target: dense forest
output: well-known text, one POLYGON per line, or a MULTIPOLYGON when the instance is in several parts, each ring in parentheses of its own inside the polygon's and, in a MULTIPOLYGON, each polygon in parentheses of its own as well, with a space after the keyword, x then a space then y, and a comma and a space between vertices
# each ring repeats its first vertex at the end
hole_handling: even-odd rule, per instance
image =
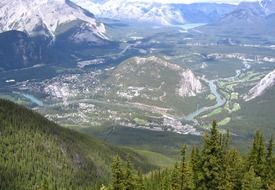
POLYGON ((151 163, 143 156, 129 149, 116 147, 103 143, 81 134, 61 127, 32 111, 8 101, 0 99, 0 190, 7 190, 73 190, 77 189, 98 190, 202 190, 275 190, 275 159, 273 151, 273 139, 271 138, 266 142, 262 134, 257 132, 248 152, 245 156, 230 146, 230 134, 220 134, 215 121, 210 132, 203 137, 203 144, 199 147, 191 147, 183 146, 178 161, 170 168, 161 168, 151 163))
POLYGON ((125 161, 128 156, 135 168, 139 168, 145 173, 160 167, 153 163, 149 162, 147 158, 130 149, 117 147, 109 145, 71 130, 63 128, 48 120, 37 113, 8 101, 0 99, 0 190, 18 190, 47 189, 51 190, 100 189, 101 185, 110 181, 111 177, 111 166, 112 160, 115 155, 119 155, 125 161))
POLYGON ((138 172, 133 169, 129 160, 123 162, 118 156, 114 158, 112 166, 112 183, 107 187, 102 186, 101 190, 263 190, 261 189, 271 190, 275 190, 275 158, 273 152, 273 141, 272 137, 266 144, 263 135, 259 132, 256 133, 251 149, 247 155, 241 155, 239 151, 230 147, 229 143, 230 139, 229 133, 225 134, 219 133, 216 122, 214 122, 210 133, 205 135, 203 139, 203 144, 200 148, 192 147, 190 157, 186 157, 187 147, 183 145, 181 152, 181 158, 173 167, 152 172, 148 175, 143 176, 138 172))

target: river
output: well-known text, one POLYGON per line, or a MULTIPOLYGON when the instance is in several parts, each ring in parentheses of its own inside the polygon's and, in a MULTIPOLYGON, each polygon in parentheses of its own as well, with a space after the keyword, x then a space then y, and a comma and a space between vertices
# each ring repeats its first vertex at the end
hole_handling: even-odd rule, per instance
POLYGON ((14 93, 22 96, 29 100, 34 104, 36 104, 36 105, 41 107, 44 106, 44 103, 40 100, 32 95, 24 93, 16 92, 12 92, 14 93))
POLYGON ((205 112, 213 110, 219 107, 224 105, 226 103, 226 99, 222 98, 218 91, 217 86, 215 83, 218 81, 214 80, 208 80, 205 78, 200 79, 204 81, 207 83, 208 83, 211 93, 216 97, 216 104, 212 106, 207 107, 203 107, 191 113, 186 116, 185 116, 181 119, 188 121, 192 121, 196 122, 195 118, 201 114, 205 112))

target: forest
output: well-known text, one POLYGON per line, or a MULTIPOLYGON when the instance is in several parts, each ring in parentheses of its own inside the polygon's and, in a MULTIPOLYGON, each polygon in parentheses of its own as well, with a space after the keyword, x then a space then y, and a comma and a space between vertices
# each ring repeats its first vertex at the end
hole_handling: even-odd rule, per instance
POLYGON ((189 158, 187 155, 188 146, 183 146, 180 154, 180 160, 175 163, 174 167, 154 171, 147 175, 143 175, 132 167, 130 161, 123 162, 118 156, 114 158, 112 166, 112 183, 107 187, 103 186, 100 190, 263 190, 275 190, 275 160, 273 151, 274 147, 272 136, 269 141, 265 142, 264 137, 260 131, 256 132, 249 154, 243 155, 236 149, 230 146, 230 137, 229 133, 225 134, 221 134, 218 129, 216 121, 214 121, 210 132, 203 137, 203 143, 201 147, 192 147, 189 158))

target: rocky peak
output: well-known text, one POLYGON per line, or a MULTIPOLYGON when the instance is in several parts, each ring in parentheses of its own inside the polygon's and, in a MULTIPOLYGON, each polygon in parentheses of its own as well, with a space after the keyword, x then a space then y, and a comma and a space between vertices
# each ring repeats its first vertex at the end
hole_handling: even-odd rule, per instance
POLYGON ((269 73, 261 80, 251 89, 250 89, 248 93, 244 98, 245 101, 249 101, 254 99, 262 95, 269 89, 275 85, 275 70, 273 70, 273 71, 269 73))
POLYGON ((65 30, 64 25, 72 23, 79 22, 85 23, 86 27, 96 36, 101 38, 105 38, 105 29, 103 23, 98 23, 93 14, 81 8, 75 4, 68 0, 2 0, 0 3, 0 32, 15 30, 25 32, 32 36, 41 35, 45 35, 55 37, 57 33, 61 30, 65 30))

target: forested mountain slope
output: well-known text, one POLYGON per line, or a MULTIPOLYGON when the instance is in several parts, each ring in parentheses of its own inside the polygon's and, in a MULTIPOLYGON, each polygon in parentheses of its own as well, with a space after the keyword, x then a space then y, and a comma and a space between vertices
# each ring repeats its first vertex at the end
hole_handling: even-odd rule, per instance
POLYGON ((49 121, 38 114, 32 111, 5 100, 0 100, 0 189, 10 190, 11 189, 23 190, 38 189, 99 189, 100 185, 110 180, 111 161, 116 154, 125 159, 129 155, 130 160, 134 163, 135 167, 145 172, 157 168, 156 164, 149 163, 148 159, 132 150, 124 148, 117 148, 92 139, 78 133, 61 127, 49 121))

